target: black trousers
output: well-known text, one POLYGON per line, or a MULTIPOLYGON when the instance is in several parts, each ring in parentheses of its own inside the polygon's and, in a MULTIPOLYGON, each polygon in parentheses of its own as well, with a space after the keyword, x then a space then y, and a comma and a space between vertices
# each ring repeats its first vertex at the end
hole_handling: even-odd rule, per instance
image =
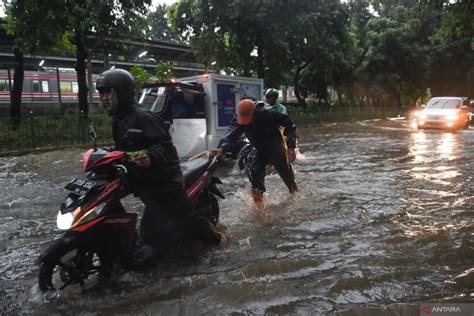
POLYGON ((252 185, 252 190, 257 190, 264 193, 266 190, 264 182, 265 178, 265 165, 273 165, 275 169, 291 193, 294 192, 296 187, 294 173, 291 165, 288 161, 284 150, 277 151, 271 155, 264 156, 258 153, 256 149, 253 146, 248 154, 247 163, 247 174, 252 185))
POLYGON ((193 213, 193 206, 182 189, 178 191, 165 194, 157 194, 153 192, 144 192, 140 197, 145 206, 144 213, 140 222, 139 243, 150 244, 160 252, 164 252, 169 249, 186 240, 199 240, 204 243, 210 245, 218 245, 220 241, 220 237, 215 228, 206 218, 193 213))

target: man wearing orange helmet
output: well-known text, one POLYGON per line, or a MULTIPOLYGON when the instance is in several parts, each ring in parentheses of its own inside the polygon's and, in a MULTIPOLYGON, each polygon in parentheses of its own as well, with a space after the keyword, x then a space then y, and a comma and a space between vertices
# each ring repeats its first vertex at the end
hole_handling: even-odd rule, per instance
POLYGON ((254 101, 249 99, 245 99, 240 101, 236 109, 236 116, 234 121, 229 127, 228 133, 221 139, 218 146, 224 152, 228 152, 241 135, 245 133, 251 144, 241 151, 248 166, 248 174, 252 187, 252 194, 257 207, 263 207, 263 194, 266 190, 264 183, 266 165, 273 165, 285 184, 288 188, 290 193, 295 193, 298 189, 295 181, 291 163, 295 160, 296 132, 296 127, 292 120, 287 116, 273 109, 266 109, 262 107, 257 107, 254 101), (283 136, 280 127, 283 127, 283 136), (286 142, 284 136, 286 136, 286 142))

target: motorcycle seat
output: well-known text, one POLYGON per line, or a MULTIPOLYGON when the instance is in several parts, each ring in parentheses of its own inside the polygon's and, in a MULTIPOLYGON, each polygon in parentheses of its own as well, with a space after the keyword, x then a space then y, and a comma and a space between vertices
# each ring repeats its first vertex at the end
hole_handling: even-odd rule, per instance
POLYGON ((210 163, 210 160, 206 157, 201 157, 196 159, 180 163, 180 165, 183 175, 185 183, 185 187, 187 188, 206 170, 210 163))

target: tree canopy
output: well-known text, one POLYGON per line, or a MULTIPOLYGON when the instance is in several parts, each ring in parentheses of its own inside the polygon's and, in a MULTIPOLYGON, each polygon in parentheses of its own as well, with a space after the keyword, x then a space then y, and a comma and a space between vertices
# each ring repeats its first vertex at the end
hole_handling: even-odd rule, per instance
MULTIPOLYGON (((429 91, 434 95, 457 95, 474 97, 474 8, 469 0, 414 1, 403 0, 181 0, 168 7, 160 4, 150 13, 147 8, 151 1, 127 0, 86 1, 4 0, 7 11, 7 30, 16 37, 18 47, 21 51, 34 54, 50 51, 72 51, 76 53, 79 88, 80 110, 87 113, 87 87, 85 83, 85 62, 92 54, 107 61, 110 51, 124 48, 118 38, 148 38, 171 42, 185 42, 191 44, 197 60, 207 69, 231 74, 259 77, 270 87, 293 86, 300 105, 306 106, 308 96, 312 95, 320 100, 327 100, 329 86, 337 93, 340 104, 370 103, 371 105, 400 107, 414 104, 429 91)), ((171 65, 158 65, 158 73, 168 76, 171 65)))
POLYGON ((87 0, 83 1, 73 0, 57 1, 35 0, 4 0, 7 15, 6 20, 8 33, 13 34, 21 51, 34 54, 51 50, 74 49, 77 60, 76 64, 79 92, 79 111, 86 117, 88 113, 86 74, 86 62, 94 49, 104 51, 106 56, 110 45, 116 38, 120 38, 144 36, 144 16, 151 2, 150 0, 109 0, 99 1, 87 0))
POLYGON ((265 0, 181 0, 167 9, 172 31, 181 39, 190 42, 198 60, 209 69, 242 75, 262 77, 268 86, 293 85, 300 104, 306 105, 305 97, 311 93, 321 99, 326 99, 328 86, 336 90, 341 103, 345 99, 352 103, 371 99, 375 105, 410 106, 430 88, 432 93, 473 96, 474 58, 473 54, 474 42, 473 6, 467 1, 435 1, 431 2, 399 0, 265 0))

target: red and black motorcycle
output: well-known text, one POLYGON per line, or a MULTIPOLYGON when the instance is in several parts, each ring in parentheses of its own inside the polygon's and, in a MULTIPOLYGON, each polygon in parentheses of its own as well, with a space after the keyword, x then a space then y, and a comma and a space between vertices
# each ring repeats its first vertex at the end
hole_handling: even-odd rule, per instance
MULTIPOLYGON (((129 153, 122 151, 112 151, 94 148, 83 154, 83 169, 86 174, 85 178, 76 178, 65 187, 70 191, 62 204, 57 216, 57 226, 63 233, 52 240, 40 256, 37 262, 39 266, 39 287, 41 291, 62 290, 71 285, 83 286, 91 275, 109 274, 114 265, 118 264, 124 268, 130 268, 136 241, 136 229, 137 213, 127 213, 120 201, 131 192, 127 178, 128 167, 132 163, 129 158, 129 153)), ((195 212, 207 218, 215 225, 219 217, 219 205, 216 197, 225 198, 216 186, 221 181, 214 175, 217 157, 212 151, 206 153, 181 164, 182 170, 186 185, 186 192, 194 207, 195 212)), ((95 139, 95 132, 92 128, 91 136, 95 139)))

